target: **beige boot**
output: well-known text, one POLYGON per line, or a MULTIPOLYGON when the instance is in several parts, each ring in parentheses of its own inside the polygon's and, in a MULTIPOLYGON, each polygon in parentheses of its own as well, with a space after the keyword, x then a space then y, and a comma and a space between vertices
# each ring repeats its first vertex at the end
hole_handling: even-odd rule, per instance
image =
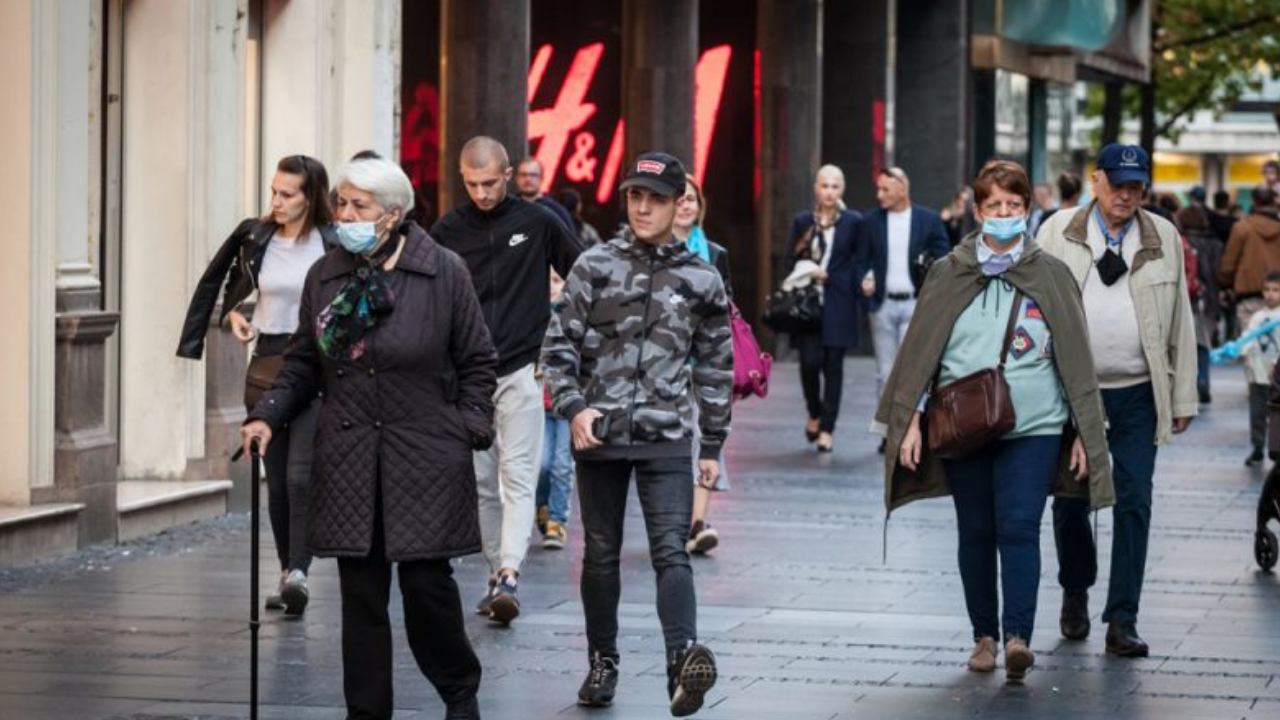
POLYGON ((1005 648, 1007 681, 1021 681, 1030 667, 1034 664, 1034 654, 1029 648, 1025 640, 1015 635, 1009 638, 1005 648))
POLYGON ((997 645, 995 639, 987 635, 978 639, 968 661, 969 670, 977 672, 993 672, 996 666, 997 645))

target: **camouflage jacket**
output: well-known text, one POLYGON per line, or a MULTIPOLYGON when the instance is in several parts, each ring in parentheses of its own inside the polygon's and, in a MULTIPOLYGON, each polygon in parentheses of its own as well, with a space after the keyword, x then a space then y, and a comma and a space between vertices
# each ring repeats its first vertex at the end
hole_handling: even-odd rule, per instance
POLYGON ((701 458, 716 459, 729 430, 733 367, 732 339, 726 293, 718 272, 678 242, 658 249, 635 241, 627 229, 622 236, 584 251, 566 278, 564 309, 552 318, 542 349, 542 362, 555 413, 569 419, 590 406, 610 418, 603 446, 579 456, 594 459, 688 456, 693 438, 693 397, 697 397, 701 458))

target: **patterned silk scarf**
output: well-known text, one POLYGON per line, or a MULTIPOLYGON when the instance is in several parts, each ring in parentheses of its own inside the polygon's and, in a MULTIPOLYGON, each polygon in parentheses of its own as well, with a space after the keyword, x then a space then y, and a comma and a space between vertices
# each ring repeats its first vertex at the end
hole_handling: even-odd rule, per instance
POLYGON ((395 299, 382 266, 400 245, 398 237, 393 237, 370 256, 355 256, 357 265, 333 299, 317 316, 316 333, 317 344, 324 355, 335 360, 347 359, 356 360, 363 356, 365 349, 364 337, 394 308, 395 299))

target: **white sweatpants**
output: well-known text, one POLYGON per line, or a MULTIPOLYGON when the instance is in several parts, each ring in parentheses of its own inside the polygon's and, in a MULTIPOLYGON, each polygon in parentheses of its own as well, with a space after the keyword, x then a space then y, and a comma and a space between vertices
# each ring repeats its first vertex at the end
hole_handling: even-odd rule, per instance
POLYGON ((479 514, 484 554, 493 574, 504 568, 519 570, 525 557, 535 514, 535 492, 540 466, 544 425, 543 390, 534 373, 534 365, 530 364, 499 378, 494 398, 496 439, 491 449, 473 453, 478 486, 479 514))

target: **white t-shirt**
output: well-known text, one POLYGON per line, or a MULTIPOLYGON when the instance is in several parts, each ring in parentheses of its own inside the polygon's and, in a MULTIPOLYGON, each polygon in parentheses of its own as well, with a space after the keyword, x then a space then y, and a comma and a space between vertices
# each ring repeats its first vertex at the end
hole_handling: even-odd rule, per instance
POLYGON ((311 266, 324 255, 325 251, 320 232, 313 228, 306 236, 299 238, 284 238, 278 230, 269 241, 258 277, 258 298, 252 324, 261 334, 291 334, 297 329, 300 300, 306 275, 311 266))
POLYGON ((1090 267, 1082 289, 1082 298, 1089 328, 1089 337, 1100 387, 1109 389, 1132 386, 1149 380, 1150 372, 1142 345, 1137 313, 1132 298, 1130 282, 1134 259, 1140 245, 1137 223, 1133 223, 1121 240, 1121 254, 1130 269, 1109 287, 1099 279, 1096 263, 1106 250, 1106 241, 1098 227, 1096 218, 1090 216, 1088 224, 1088 241, 1094 256, 1094 265, 1090 267))
POLYGON ((914 287, 910 275, 910 247, 911 207, 901 212, 887 212, 887 269, 885 283, 885 292, 893 294, 914 293, 914 287))

